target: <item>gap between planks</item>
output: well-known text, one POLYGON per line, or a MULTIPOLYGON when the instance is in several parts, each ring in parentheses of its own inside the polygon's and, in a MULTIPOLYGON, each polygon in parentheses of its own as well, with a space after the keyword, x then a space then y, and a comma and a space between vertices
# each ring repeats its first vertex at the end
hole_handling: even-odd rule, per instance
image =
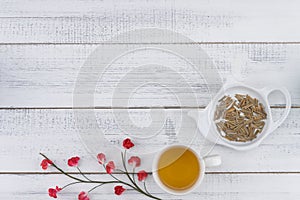
POLYGON ((109 42, 96 42, 86 43, 88 42, 81 43, 67 42, 61 43, 51 42, 39 43, 41 42, 35 43, 36 42, 22 43, 1 43, 0 41, 0 45, 26 45, 134 45, 138 44, 143 45, 147 45, 151 44, 156 45, 206 45, 213 44, 211 45, 226 44, 238 45, 245 44, 271 44, 269 45, 278 44, 300 44, 300 41, 293 41, 287 42, 283 41, 271 42, 260 42, 256 41, 252 42, 242 42, 236 41, 238 42, 190 42, 184 43, 186 42, 170 43, 151 42, 145 43, 139 43, 141 42, 133 43, 129 43, 123 42, 125 43, 109 42))
MULTIPOLYGON (((290 172, 284 171, 268 171, 250 172, 220 172, 216 171, 214 172, 205 172, 205 174, 300 174, 300 171, 288 171, 290 172)), ((16 175, 20 174, 33 175, 55 175, 62 174, 59 172, 0 172, 0 175, 16 175)), ((104 172, 85 172, 83 171, 84 174, 91 175, 104 175, 108 173, 104 172)), ((78 172, 68 172, 68 174, 78 175, 82 175, 78 172)), ((123 174, 121 173, 115 172, 112 174, 123 174)), ((128 174, 134 174, 132 173, 128 172, 130 173, 128 174)), ((149 174, 152 174, 150 171, 149 174)), ((137 174, 136 172, 135 174, 137 174)))
MULTIPOLYGON (((54 110, 58 110, 63 109, 63 110, 76 109, 100 109, 98 110, 105 109, 146 109, 205 109, 205 107, 203 106, 175 106, 157 107, 149 107, 145 106, 131 107, 114 107, 104 106, 102 107, 0 107, 0 110, 16 110, 21 109, 32 110, 36 109, 45 110, 50 109, 54 110)), ((286 107, 284 106, 271 106, 271 108, 277 109, 281 109, 286 107)), ((300 106, 291 106, 292 109, 295 109, 300 108, 300 106)))

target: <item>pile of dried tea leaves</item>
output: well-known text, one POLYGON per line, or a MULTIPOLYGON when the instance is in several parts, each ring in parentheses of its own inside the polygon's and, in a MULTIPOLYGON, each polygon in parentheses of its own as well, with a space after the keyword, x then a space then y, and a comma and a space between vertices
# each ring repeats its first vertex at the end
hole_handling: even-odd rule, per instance
POLYGON ((218 130, 223 137, 231 141, 241 142, 245 142, 250 141, 256 138, 259 133, 261 133, 265 125, 265 120, 267 116, 263 104, 259 103, 257 99, 250 96, 249 95, 235 94, 234 98, 229 96, 230 95, 223 96, 219 101, 214 114, 214 119, 218 130))

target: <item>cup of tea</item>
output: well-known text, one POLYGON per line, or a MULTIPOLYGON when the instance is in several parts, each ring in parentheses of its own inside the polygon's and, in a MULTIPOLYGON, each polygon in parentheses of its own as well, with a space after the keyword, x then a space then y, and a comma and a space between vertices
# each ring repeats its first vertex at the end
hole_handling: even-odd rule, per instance
POLYGON ((171 194, 178 195, 183 195, 191 192, 197 188, 201 183, 205 175, 205 171, 206 167, 220 166, 221 162, 221 159, 219 155, 215 155, 204 157, 202 157, 189 147, 182 145, 173 145, 166 148, 161 151, 155 156, 152 168, 154 180, 163 190, 171 194))

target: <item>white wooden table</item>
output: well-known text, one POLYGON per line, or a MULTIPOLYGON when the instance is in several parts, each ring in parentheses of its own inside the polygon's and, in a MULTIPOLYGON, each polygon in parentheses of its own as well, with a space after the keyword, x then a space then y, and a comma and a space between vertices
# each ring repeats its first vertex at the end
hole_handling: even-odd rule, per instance
MULTIPOLYGON (((296 0, 287 1, 281 0, 252 1, 216 0, 212 1, 206 0, 177 1, 127 0, 104 1, 56 0, 0 0, 0 165, 0 199, 47 199, 47 189, 57 184, 62 185, 70 181, 66 178, 58 174, 52 169, 46 172, 42 171, 39 166, 41 159, 39 152, 45 153, 60 164, 65 165, 66 159, 74 155, 80 155, 82 159, 81 169, 97 179, 106 178, 93 158, 89 156, 77 133, 78 129, 88 132, 91 128, 89 121, 82 121, 79 125, 75 123, 72 99, 74 86, 79 69, 92 51, 108 39, 120 33, 140 28, 151 27, 171 30, 190 37, 196 43, 180 45, 200 45, 213 60, 222 77, 226 79, 232 73, 237 79, 255 87, 262 87, 266 85, 279 86, 287 86, 292 96, 292 109, 288 119, 257 148, 246 152, 240 152, 216 145, 212 153, 221 155, 223 159, 222 166, 208 170, 203 184, 199 190, 187 196, 177 197, 166 194, 149 178, 149 191, 165 199, 220 199, 224 200, 241 199, 300 199, 300 106, 300 2, 296 0)), ((161 105, 170 107, 174 124, 180 109, 184 112, 191 109, 204 108, 209 102, 208 96, 201 96, 201 86, 192 77, 189 81, 195 89, 199 89, 199 105, 186 103, 179 108, 172 98, 166 100, 163 92, 154 88, 144 95, 139 94, 137 104, 140 108, 132 108, 138 113, 152 106, 163 109, 161 105)), ((95 103, 98 118, 110 130, 114 125, 109 115, 111 90, 108 83, 114 83, 127 67, 125 63, 132 61, 132 57, 127 57, 124 62, 117 63, 104 83, 104 89, 98 93, 95 103)), ((91 195, 91 199, 146 199, 131 190, 119 198, 113 194, 112 185, 99 189, 91 195)), ((68 189, 59 195, 61 199, 76 199, 78 192, 86 188, 83 184, 68 189)), ((280 97, 275 97, 271 103, 275 117, 280 117, 284 103, 280 97)), ((188 121, 183 125, 187 132, 195 129, 194 121, 188 121)), ((93 109, 89 105, 82 105, 78 110, 83 114, 93 109)), ((128 111, 123 108, 118 111, 120 116, 128 111)), ((179 65, 176 60, 169 59, 171 63, 179 65)), ((102 151, 112 154, 108 147, 102 151)), ((168 76, 170 82, 177 81, 168 76)), ((66 167, 69 171, 74 170, 66 167)))

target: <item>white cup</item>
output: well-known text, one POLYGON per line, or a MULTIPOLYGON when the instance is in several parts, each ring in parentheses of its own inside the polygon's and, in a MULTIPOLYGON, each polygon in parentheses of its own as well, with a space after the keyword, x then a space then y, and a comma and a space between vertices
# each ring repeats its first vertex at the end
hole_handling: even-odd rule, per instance
MULTIPOLYGON (((155 156, 152 167, 153 176, 155 181, 160 188, 169 193, 175 195, 183 195, 191 192, 195 190, 200 185, 204 178, 205 174, 206 167, 210 167, 219 166, 221 163, 221 157, 218 155, 214 155, 203 157, 202 157, 198 154, 192 149, 191 148, 184 145, 172 145, 162 150, 155 156), (163 153, 170 149, 175 148, 179 148, 184 148, 189 150, 197 157, 199 164, 200 168, 200 172, 197 180, 192 186, 187 189, 183 190, 176 190, 168 187, 162 183, 158 174, 158 164, 159 160, 163 153)), ((184 173, 184 171, 182 172, 177 172, 180 173, 184 173)), ((176 174, 173 175, 176 176, 176 174)))

